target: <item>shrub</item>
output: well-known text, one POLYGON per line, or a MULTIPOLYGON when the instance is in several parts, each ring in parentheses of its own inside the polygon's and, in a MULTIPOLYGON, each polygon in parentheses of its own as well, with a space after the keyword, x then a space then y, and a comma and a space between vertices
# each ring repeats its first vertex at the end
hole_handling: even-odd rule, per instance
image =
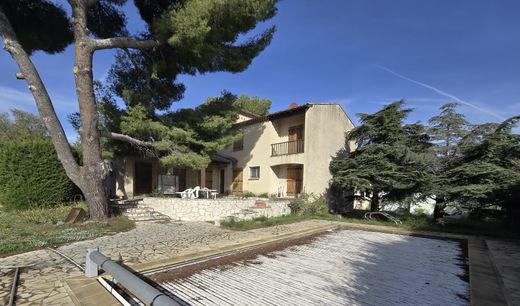
POLYGON ((269 198, 269 197, 268 193, 263 193, 257 196, 260 198, 269 198))
POLYGON ((77 188, 66 175, 64 170, 58 159, 52 143, 47 139, 39 140, 27 140, 4 143, 0 146, 0 205, 6 210, 25 210, 36 207, 52 207, 69 200, 72 195, 79 192, 77 188))
POLYGON ((257 196, 252 192, 248 191, 244 191, 244 192, 242 196, 244 198, 248 198, 257 196))
POLYGON ((305 205, 305 201, 301 199, 293 199, 288 205, 291 211, 291 214, 299 215, 302 210, 303 210, 303 206, 305 205))
POLYGON ((327 200, 323 195, 318 197, 313 197, 307 200, 297 199, 294 200, 289 203, 289 207, 291 210, 291 214, 299 215, 304 216, 320 216, 327 215, 329 209, 327 200))

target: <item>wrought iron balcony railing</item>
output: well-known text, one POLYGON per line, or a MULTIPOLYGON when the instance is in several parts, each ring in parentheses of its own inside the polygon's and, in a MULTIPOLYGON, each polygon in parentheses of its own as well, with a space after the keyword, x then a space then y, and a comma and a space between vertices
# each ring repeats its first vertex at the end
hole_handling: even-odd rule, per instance
POLYGON ((276 156, 294 154, 303 153, 304 151, 304 141, 303 139, 299 139, 299 140, 283 142, 272 144, 271 145, 271 156, 276 156))

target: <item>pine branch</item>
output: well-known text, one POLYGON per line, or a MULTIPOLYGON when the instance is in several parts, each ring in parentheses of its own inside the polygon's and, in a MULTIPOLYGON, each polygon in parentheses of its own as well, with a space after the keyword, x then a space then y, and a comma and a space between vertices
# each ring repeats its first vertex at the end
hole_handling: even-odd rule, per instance
POLYGON ((149 49, 157 47, 161 44, 156 40, 139 40, 128 37, 113 37, 115 38, 100 39, 94 40, 92 44, 94 50, 98 50, 118 48, 125 49, 125 48, 136 49, 149 49))
POLYGON ((152 147, 155 145, 151 142, 147 142, 136 139, 127 135, 105 131, 100 131, 100 136, 106 138, 108 138, 121 141, 126 142, 133 145, 143 147, 152 147))

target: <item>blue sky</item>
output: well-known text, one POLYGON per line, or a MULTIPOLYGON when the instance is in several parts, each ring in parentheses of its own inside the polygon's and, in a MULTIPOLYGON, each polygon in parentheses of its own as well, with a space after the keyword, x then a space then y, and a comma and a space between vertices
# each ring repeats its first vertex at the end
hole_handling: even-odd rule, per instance
MULTIPOLYGON (((405 98, 408 106, 415 109, 408 121, 425 121, 437 112, 439 106, 446 102, 457 100, 464 104, 458 109, 474 123, 495 122, 520 113, 520 1, 514 0, 332 0, 323 1, 305 0, 285 0, 278 3, 279 14, 266 25, 276 24, 277 32, 271 45, 259 56, 245 72, 234 74, 224 72, 197 76, 181 76, 180 80, 185 83, 187 88, 184 99, 174 104, 174 108, 194 107, 209 97, 219 95, 223 90, 268 98, 273 101, 272 111, 284 109, 292 102, 339 102, 352 119, 356 120, 356 113, 377 111, 382 105, 405 98)), ((39 52, 33 55, 33 59, 42 76, 71 142, 77 137, 65 119, 67 114, 78 110, 72 73, 73 50, 69 47, 63 54, 49 55, 39 52)), ((35 104, 24 82, 15 79, 16 65, 4 50, 0 54, 0 113, 14 107, 36 113, 35 104)), ((95 54, 94 78, 103 78, 113 61, 113 51, 105 51, 95 54)), ((129 28, 136 32, 142 25, 133 6, 128 5, 129 28)))

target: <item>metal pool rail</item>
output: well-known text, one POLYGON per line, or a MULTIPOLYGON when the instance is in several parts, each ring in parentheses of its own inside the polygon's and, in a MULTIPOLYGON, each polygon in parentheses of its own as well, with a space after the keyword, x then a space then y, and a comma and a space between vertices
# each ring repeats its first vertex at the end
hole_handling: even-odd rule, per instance
POLYGON ((109 273, 123 286, 140 300, 147 305, 158 306, 180 305, 180 304, 144 281, 126 269, 99 252, 97 248, 89 248, 87 251, 85 269, 85 277, 97 277, 100 268, 109 273))

